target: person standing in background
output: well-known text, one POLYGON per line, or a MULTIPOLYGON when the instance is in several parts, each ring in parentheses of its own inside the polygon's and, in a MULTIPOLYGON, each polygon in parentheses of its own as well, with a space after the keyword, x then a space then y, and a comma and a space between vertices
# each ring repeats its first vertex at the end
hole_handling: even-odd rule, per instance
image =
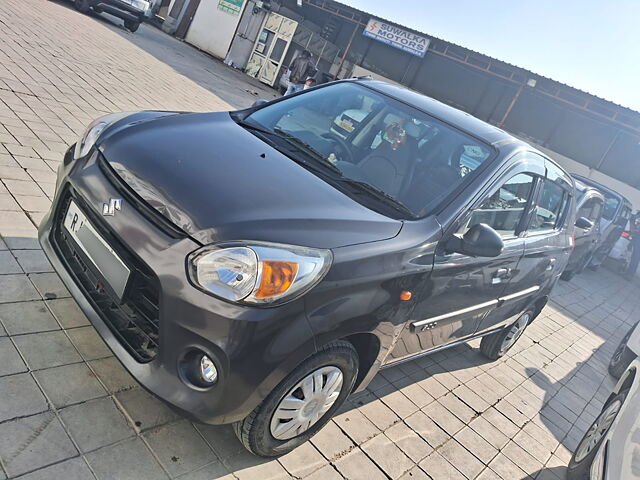
POLYGON ((631 236, 630 245, 629 245, 632 250, 630 262, 626 272, 625 273, 625 277, 629 279, 633 278, 635 276, 638 266, 640 263, 640 229, 638 224, 640 220, 640 211, 637 211, 636 214, 631 217, 630 222, 630 230, 631 236))
POLYGON ((286 96, 303 90, 305 82, 311 70, 314 68, 311 61, 311 55, 308 50, 304 50, 299 56, 294 59, 289 68, 290 75, 289 76, 289 85, 285 93, 286 96))

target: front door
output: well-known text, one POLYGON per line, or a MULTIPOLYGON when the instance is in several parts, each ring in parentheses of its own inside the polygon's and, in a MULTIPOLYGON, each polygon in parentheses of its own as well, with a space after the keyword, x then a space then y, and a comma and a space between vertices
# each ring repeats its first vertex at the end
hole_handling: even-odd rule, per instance
POLYGON ((403 331, 387 361, 392 362, 425 351, 440 347, 473 336, 484 318, 495 310, 517 267, 524 250, 524 239, 519 235, 532 198, 536 176, 522 171, 522 166, 506 172, 489 192, 478 199, 469 211, 461 216, 445 234, 443 242, 453 234, 462 235, 472 226, 482 222, 494 228, 503 238, 505 248, 500 256, 493 258, 470 257, 459 253, 448 253, 439 248, 434 261, 434 268, 429 283, 417 301, 412 317, 403 331))

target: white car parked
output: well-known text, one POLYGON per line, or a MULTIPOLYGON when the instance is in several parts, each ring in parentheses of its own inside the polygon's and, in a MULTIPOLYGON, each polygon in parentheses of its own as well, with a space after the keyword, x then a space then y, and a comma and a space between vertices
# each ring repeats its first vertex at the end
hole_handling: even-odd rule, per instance
POLYGON ((598 417, 588 430, 576 449, 568 467, 567 478, 571 480, 640 480, 640 328, 637 324, 624 338, 611 359, 609 370, 614 377, 619 377, 619 381, 598 417))

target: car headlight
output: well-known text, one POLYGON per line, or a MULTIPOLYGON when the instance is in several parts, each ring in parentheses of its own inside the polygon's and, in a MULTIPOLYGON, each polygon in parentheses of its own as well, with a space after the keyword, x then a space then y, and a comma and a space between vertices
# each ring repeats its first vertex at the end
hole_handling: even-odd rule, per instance
POLYGON ((122 112, 107 115, 99 118, 91 122, 83 134, 77 142, 74 152, 74 159, 76 160, 87 155, 98 139, 101 133, 108 127, 118 121, 132 114, 129 112, 122 112))
POLYGON ((205 247, 191 254, 188 259, 188 270, 192 282, 206 292, 233 302, 251 304, 264 304, 281 303, 303 294, 317 284, 324 277, 330 266, 333 257, 329 250, 262 242, 237 242, 205 247))

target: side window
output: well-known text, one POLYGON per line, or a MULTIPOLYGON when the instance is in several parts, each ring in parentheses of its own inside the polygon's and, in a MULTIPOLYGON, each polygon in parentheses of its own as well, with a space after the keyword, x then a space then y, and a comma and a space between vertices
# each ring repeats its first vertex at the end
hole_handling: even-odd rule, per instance
POLYGON ((598 198, 593 198, 586 201, 583 206, 579 209, 576 215, 576 218, 584 217, 594 222, 599 218, 602 208, 602 203, 598 198))
POLYGON ((549 179, 544 179, 541 194, 533 216, 528 229, 529 232, 538 232, 551 230, 555 228, 568 201, 568 195, 564 189, 549 179))
POLYGON ((534 176, 522 173, 514 176, 507 181, 481 204, 478 208, 474 209, 463 233, 471 227, 480 223, 484 223, 495 229, 504 239, 515 236, 516 230, 522 217, 525 212, 534 182, 534 176))

